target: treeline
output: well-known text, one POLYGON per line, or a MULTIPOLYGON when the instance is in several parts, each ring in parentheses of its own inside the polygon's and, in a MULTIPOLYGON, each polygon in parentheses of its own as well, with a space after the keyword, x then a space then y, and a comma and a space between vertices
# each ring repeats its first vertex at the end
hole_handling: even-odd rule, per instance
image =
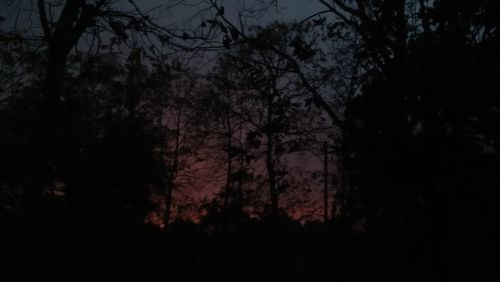
POLYGON ((111 1, 49 3, 38 0, 39 29, 22 29, 5 17, 0 18, 0 100, 0 215, 5 228, 6 266, 19 276, 26 264, 28 282, 45 273, 56 280, 93 278, 75 265, 103 268, 124 278, 136 272, 138 279, 273 281, 289 280, 390 281, 432 281, 461 280, 488 281, 496 272, 492 264, 496 238, 493 229, 499 223, 500 113, 500 43, 498 35, 499 4, 495 1, 334 0, 320 2, 325 10, 300 22, 244 27, 242 21, 233 23, 218 2, 206 2, 213 16, 192 30, 166 29, 131 1, 132 10, 122 10, 111 1), (199 71, 181 58, 206 50, 217 51, 209 70, 199 71), (326 222, 301 225, 290 217, 306 219, 308 211, 318 219, 327 206, 326 222), (193 201, 193 188, 215 189, 214 197, 193 201), (42 262, 44 257, 55 263, 77 259, 59 272, 42 262), (95 260, 92 251, 107 254, 111 260, 95 260), (197 217, 199 225, 178 220, 197 217), (65 254, 66 246, 76 249, 65 254))

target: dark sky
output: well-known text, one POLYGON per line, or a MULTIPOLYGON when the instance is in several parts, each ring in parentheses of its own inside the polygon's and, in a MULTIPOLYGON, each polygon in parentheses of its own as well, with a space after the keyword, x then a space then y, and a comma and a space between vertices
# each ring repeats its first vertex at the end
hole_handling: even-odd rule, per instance
MULTIPOLYGON (((254 19, 247 19, 246 26, 259 25, 265 25, 275 21, 300 21, 320 11, 324 10, 324 6, 316 0, 278 0, 278 7, 273 7, 269 9, 261 17, 254 19)), ((161 18, 162 24, 171 24, 183 28, 192 29, 198 27, 203 20, 214 18, 212 11, 202 11, 208 4, 200 4, 200 0, 188 1, 169 9, 164 6, 154 11, 154 16, 161 18)), ((203 184, 199 183, 186 187, 188 193, 197 198, 208 196, 218 191, 223 184, 223 180, 213 177, 208 177, 203 179, 203 184)), ((254 0, 228 0, 226 1, 218 1, 219 4, 225 7, 225 15, 232 23, 238 23, 238 13, 245 7, 249 8, 258 3, 254 0)), ((321 169, 320 160, 315 156, 309 155, 301 157, 299 162, 291 161, 294 163, 300 163, 307 173, 321 169)), ((313 187, 313 193, 309 195, 311 202, 315 201, 321 197, 318 183, 309 183, 313 187)), ((145 11, 165 2, 161 0, 156 0, 152 1, 144 1, 141 5, 145 11)), ((206 62, 215 54, 205 53, 204 59, 200 60, 197 68, 209 69, 210 64, 206 65, 206 62)), ((175 3, 180 1, 166 1, 169 3, 175 3)), ((209 171, 206 175, 210 175, 209 171)))
MULTIPOLYGON (((179 2, 179 1, 150 0, 141 3, 142 8, 146 11, 163 3, 164 6, 156 11, 156 15, 165 19, 165 23, 174 23, 182 25, 199 24, 202 18, 208 19, 211 16, 207 13, 199 13, 208 5, 199 0, 188 0, 174 7, 169 9, 167 5, 179 2)), ((265 15, 258 19, 252 20, 248 20, 247 24, 265 24, 276 20, 281 21, 289 21, 300 20, 315 13, 325 8, 316 0, 278 0, 278 7, 270 8, 265 15)), ((225 7, 226 15, 230 20, 236 20, 238 13, 244 7, 248 8, 256 6, 258 1, 252 0, 231 0, 229 1, 219 1, 217 2, 225 7)))
MULTIPOLYGON (((207 9, 210 5, 204 0, 143 0, 135 1, 142 11, 154 18, 156 22, 163 26, 171 28, 177 27, 182 29, 193 30, 199 27, 202 21, 216 17, 213 9, 207 9)), ((258 18, 246 18, 244 23, 246 28, 255 25, 265 25, 275 21, 284 21, 289 22, 300 21, 326 8, 316 0, 277 0, 278 5, 270 8, 258 18)), ((19 1, 14 1, 9 4, 3 2, 0 11, 1 18, 0 25, 5 31, 15 27, 24 34, 40 35, 42 32, 37 15, 37 7, 28 0, 23 0, 19 1)), ((225 15, 227 19, 236 24, 238 23, 238 15, 244 8, 259 7, 258 1, 271 1, 269 0, 218 0, 217 3, 225 7, 225 15)), ((113 4, 113 10, 130 11, 134 9, 128 1, 120 0, 113 4)), ((57 9, 52 9, 53 17, 58 18, 57 9)))

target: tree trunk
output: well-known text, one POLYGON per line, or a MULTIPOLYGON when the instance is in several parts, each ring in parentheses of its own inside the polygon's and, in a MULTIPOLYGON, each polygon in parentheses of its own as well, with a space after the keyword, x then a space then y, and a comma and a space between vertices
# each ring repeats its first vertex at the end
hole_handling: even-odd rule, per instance
POLYGON ((327 142, 324 142, 324 188, 323 195, 324 207, 324 211, 323 218, 324 222, 328 221, 328 185, 329 178, 328 167, 328 149, 327 142))
MULTIPOLYGON (((274 152, 274 140, 273 142, 274 135, 272 131, 272 128, 268 128, 266 135, 267 142, 266 153, 266 167, 268 176, 270 196, 271 212, 272 217, 278 217, 278 204, 279 206, 278 197, 278 193, 276 185, 276 176, 274 168, 273 156, 274 152)), ((271 125, 273 120, 273 111, 272 102, 273 98, 271 94, 268 102, 267 115, 267 121, 268 125, 271 125)))
POLYGON ((39 119, 38 123, 37 134, 40 138, 39 146, 34 157, 33 171, 25 195, 28 202, 35 206, 39 203, 42 197, 44 188, 57 179, 55 168, 58 162, 58 157, 66 155, 60 149, 62 129, 61 123, 63 119, 62 115, 63 111, 61 107, 61 98, 63 95, 65 75, 65 68, 68 54, 77 43, 79 39, 89 24, 91 19, 94 15, 95 11, 87 10, 80 12, 80 1, 67 1, 55 26, 55 30, 51 32, 45 8, 45 1, 38 0, 39 17, 44 31, 45 40, 48 46, 48 58, 47 65, 45 69, 45 80, 41 90, 41 102, 39 110, 39 119))
POLYGON ((276 185, 276 178, 273 161, 272 157, 274 149, 274 145, 272 139, 272 134, 267 134, 267 142, 266 161, 266 165, 268 176, 269 186, 270 192, 271 214, 272 217, 278 217, 278 195, 276 185))
POLYGON ((228 143, 227 162, 226 181, 224 195, 224 205, 225 213, 226 215, 229 209, 229 199, 231 191, 231 184, 232 166, 231 145, 231 141, 229 136, 228 139, 228 143))
POLYGON ((172 196, 173 186, 173 185, 174 184, 171 183, 167 184, 167 187, 165 195, 165 210, 163 222, 165 227, 168 226, 169 221, 171 217, 172 196))

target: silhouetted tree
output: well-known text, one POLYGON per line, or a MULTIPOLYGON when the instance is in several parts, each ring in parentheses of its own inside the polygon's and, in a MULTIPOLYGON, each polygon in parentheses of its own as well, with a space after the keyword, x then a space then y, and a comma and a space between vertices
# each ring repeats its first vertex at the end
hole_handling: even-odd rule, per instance
MULTIPOLYGON (((153 21, 150 16, 142 12, 140 6, 133 1, 127 1, 128 8, 121 7, 114 1, 105 0, 87 1, 52 1, 38 0, 36 1, 20 1, 14 5, 8 2, 2 3, 2 6, 9 10, 8 18, 3 18, 13 30, 11 34, 38 48, 38 53, 46 57, 40 91, 41 97, 36 105, 39 118, 35 120, 38 125, 34 127, 40 139, 30 161, 39 168, 31 170, 34 174, 30 176, 31 183, 25 190, 25 197, 31 198, 34 206, 43 193, 44 186, 49 186, 61 178, 60 172, 64 170, 63 163, 64 156, 69 153, 64 151, 67 134, 72 130, 67 128, 68 110, 67 105, 64 101, 70 94, 66 85, 70 65, 68 61, 71 54, 76 54, 81 57, 90 57, 94 54, 108 50, 112 53, 116 46, 132 45, 132 49, 141 48, 142 52, 161 53, 160 48, 168 43, 171 48, 177 50, 185 48, 189 50, 189 43, 182 46, 175 43, 176 39, 182 40, 181 36, 176 29, 164 27, 153 21), (27 19, 26 24, 17 24, 18 20, 14 20, 14 16, 22 20, 27 19), (129 36, 133 33, 142 35, 129 41, 129 36), (104 43, 101 36, 109 38, 109 44, 104 43), (148 48, 143 47, 145 41, 149 41, 148 48), (77 48, 87 52, 74 52, 77 48), (83 39, 89 39, 85 43, 83 39)), ((129 96, 133 104, 132 90, 129 96)))
POLYGON ((192 71, 181 66, 179 70, 173 71, 171 86, 167 91, 168 96, 168 100, 163 103, 162 116, 163 129, 166 133, 166 142, 162 148, 162 152, 164 156, 164 161, 167 165, 167 173, 165 189, 163 195, 163 199, 165 203, 164 210, 164 218, 165 226, 171 218, 172 210, 172 205, 175 204, 174 193, 178 192, 182 194, 179 188, 188 185, 195 185, 198 171, 197 164, 205 160, 201 152, 200 152, 208 141, 206 136, 200 132, 204 120, 198 116, 198 107, 203 106, 197 104, 199 89, 200 78, 192 71))
MULTIPOLYGON (((496 134, 487 133, 480 129, 499 117, 493 113, 499 100, 489 89, 498 89, 494 59, 498 57, 495 25, 490 16, 498 11, 498 7, 488 0, 471 3, 457 1, 334 1, 333 5, 325 1, 321 1, 333 13, 362 38, 357 57, 365 67, 366 78, 359 94, 347 101, 340 153, 342 166, 347 172, 348 186, 344 194, 347 200, 346 211, 356 220, 363 219, 365 228, 383 240, 388 240, 385 245, 395 253, 400 246, 411 244, 422 246, 426 254, 416 251, 413 255, 423 257, 428 279, 439 281, 456 274, 444 265, 452 260, 450 244, 456 244, 459 223, 451 218, 461 213, 470 192, 476 200, 485 204, 483 211, 476 214, 479 218, 495 213, 483 197, 499 197, 488 188, 496 182, 490 173, 498 159, 497 145, 482 140, 496 140, 496 134), (487 184, 483 179, 491 179, 487 184), (470 187, 478 187, 473 192, 470 187)), ((468 270, 453 270, 465 274, 468 270)))
MULTIPOLYGON (((245 45, 240 46, 239 58, 249 93, 254 101, 256 113, 250 119, 255 128, 247 134, 248 143, 262 145, 262 151, 266 173, 266 180, 269 187, 270 207, 270 214, 274 217, 278 216, 280 207, 279 197, 298 183, 291 173, 296 174, 299 168, 291 165, 287 158, 295 153, 309 150, 319 131, 318 126, 322 117, 314 116, 315 111, 311 109, 313 99, 306 99, 308 93, 297 74, 289 70, 290 60, 288 56, 284 54, 289 51, 290 45, 298 44, 291 27, 285 24, 273 24, 265 28, 256 27, 255 34, 245 45), (256 49, 255 42, 259 42, 256 49)), ((304 48, 303 52, 314 52, 310 49, 304 48)), ((312 54, 304 54, 304 56, 312 56, 312 54)))
POLYGON ((206 122, 203 127, 210 137, 208 153, 212 156, 216 171, 222 171, 224 187, 220 194, 222 201, 222 212, 227 224, 240 224, 244 213, 243 208, 252 201, 246 186, 253 176, 252 166, 255 161, 254 148, 247 142, 246 137, 253 126, 246 117, 254 113, 249 95, 249 91, 240 72, 238 59, 230 56, 221 56, 213 70, 206 77, 207 88, 199 105, 203 107, 201 116, 206 118, 206 122))

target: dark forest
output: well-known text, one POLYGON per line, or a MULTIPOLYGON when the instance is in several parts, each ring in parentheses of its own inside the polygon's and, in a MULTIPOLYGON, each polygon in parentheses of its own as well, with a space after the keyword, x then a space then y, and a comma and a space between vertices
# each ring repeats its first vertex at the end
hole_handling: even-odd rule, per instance
POLYGON ((306 1, 260 0, 239 1, 135 0, 0 0, 0 281, 346 281, 500 281, 499 245, 500 201, 500 0, 322 0, 306 1), (300 2, 311 9, 292 8, 300 2))

